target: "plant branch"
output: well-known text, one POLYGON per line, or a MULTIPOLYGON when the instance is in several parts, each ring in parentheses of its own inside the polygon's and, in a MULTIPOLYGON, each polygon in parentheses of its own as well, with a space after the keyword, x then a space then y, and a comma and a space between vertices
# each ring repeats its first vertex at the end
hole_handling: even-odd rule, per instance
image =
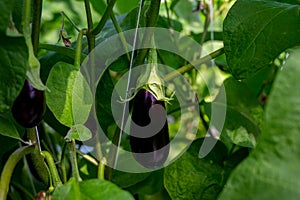
POLYGON ((5 200, 6 200, 12 174, 15 167, 19 161, 24 156, 33 152, 35 148, 34 144, 29 146, 21 147, 14 151, 10 156, 6 162, 2 171, 0 181, 0 199, 5 200))
POLYGON ((32 20, 33 18, 32 27, 32 39, 33 51, 36 56, 38 52, 39 41, 40 29, 41 18, 42 10, 42 0, 35 0, 37 1, 33 1, 33 15, 32 20))
POLYGON ((93 27, 93 21, 91 13, 90 3, 89 0, 84 0, 85 7, 87 20, 88 27, 88 31, 92 31, 93 27))
POLYGON ((117 20, 113 12, 111 14, 111 19, 113 23, 116 30, 119 34, 120 39, 122 44, 127 56, 127 59, 130 60, 129 50, 128 49, 127 45, 126 38, 125 38, 120 26, 119 25, 117 20))
MULTIPOLYGON (((67 19, 78 32, 80 32, 80 28, 78 27, 77 26, 64 12, 63 10, 61 13, 64 17, 68 18, 67 19)), ((63 22, 64 24, 64 21, 63 22)))
POLYGON ((93 35, 98 35, 102 30, 111 13, 113 10, 114 5, 116 1, 117 0, 110 0, 108 3, 107 7, 104 14, 101 19, 100 21, 92 32, 93 35))
POLYGON ((200 65, 209 61, 223 54, 224 52, 224 48, 221 48, 213 52, 208 55, 203 57, 196 61, 191 64, 190 63, 184 66, 183 66, 175 71, 168 74, 163 78, 165 82, 166 82, 174 78, 180 74, 182 74, 188 71, 189 71, 195 67, 200 66, 200 65))
MULTIPOLYGON (((146 13, 146 26, 149 27, 155 27, 159 14, 160 5, 161 1, 159 0, 151 0, 150 6, 149 7, 146 13)), ((149 49, 142 48, 141 51, 140 49, 135 60, 135 64, 133 65, 137 66, 143 64, 144 61, 149 50, 149 49)), ((143 46, 149 44, 151 40, 153 32, 150 28, 149 31, 145 32, 142 43, 143 46)))

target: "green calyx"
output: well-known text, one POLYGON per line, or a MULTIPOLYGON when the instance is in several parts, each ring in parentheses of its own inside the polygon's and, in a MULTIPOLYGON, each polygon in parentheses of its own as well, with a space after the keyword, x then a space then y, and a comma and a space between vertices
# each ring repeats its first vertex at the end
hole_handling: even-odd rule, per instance
POLYGON ((174 98, 171 97, 175 94, 173 93, 170 97, 166 97, 165 92, 163 80, 159 75, 157 63, 157 56, 156 49, 150 49, 148 54, 147 61, 147 65, 144 66, 146 69, 145 73, 143 72, 137 81, 137 86, 138 86, 135 90, 134 94, 130 97, 124 100, 124 99, 121 100, 122 102, 127 101, 129 101, 133 99, 139 90, 144 89, 148 91, 159 101, 164 101, 168 103, 169 102, 174 98))
MULTIPOLYGON (((138 85, 141 86, 137 88, 133 96, 141 89, 144 89, 148 91, 159 101, 163 101, 168 102, 173 99, 171 98, 173 97, 166 97, 165 92, 163 81, 161 77, 159 75, 157 69, 157 64, 155 63, 151 63, 146 66, 147 68, 146 73, 141 76, 138 80, 138 85)), ((157 50, 153 49, 149 51, 155 51, 157 50)))

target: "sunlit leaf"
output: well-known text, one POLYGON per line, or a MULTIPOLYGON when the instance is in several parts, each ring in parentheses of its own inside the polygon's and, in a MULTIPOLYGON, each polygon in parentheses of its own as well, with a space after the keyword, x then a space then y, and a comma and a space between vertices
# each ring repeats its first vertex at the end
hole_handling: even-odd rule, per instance
POLYGON ((104 180, 98 179, 92 179, 85 181, 84 181, 77 183, 76 182, 72 177, 67 184, 57 187, 52 196, 52 200, 68 200, 91 199, 101 199, 118 200, 122 200, 124 199, 129 200, 133 200, 134 198, 127 192, 117 187, 117 186, 110 182, 104 180))
POLYGON ((299 181, 300 177, 299 171, 300 165, 300 139, 299 135, 300 129, 300 93, 299 74, 300 72, 299 63, 300 50, 296 49, 290 56, 283 68, 279 73, 275 82, 267 104, 265 118, 264 128, 257 145, 248 158, 238 166, 229 179, 219 199, 226 200, 234 200, 243 199, 248 196, 251 199, 271 199, 275 200, 290 199, 298 199, 300 195, 299 189, 300 185, 299 181))
POLYGON ((224 47, 230 72, 237 78, 242 79, 250 76, 260 69, 266 66, 282 52, 288 48, 296 46, 300 44, 300 38, 299 13, 300 5, 283 3, 272 1, 250 0, 238 0, 230 10, 224 22, 224 47))

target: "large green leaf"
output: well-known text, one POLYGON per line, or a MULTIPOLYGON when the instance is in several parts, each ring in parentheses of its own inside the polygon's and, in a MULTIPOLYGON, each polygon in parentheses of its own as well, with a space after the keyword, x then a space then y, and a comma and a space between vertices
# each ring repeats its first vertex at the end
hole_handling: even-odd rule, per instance
POLYGON ((219 199, 225 200, 227 199, 234 200, 243 199, 247 196, 247 199, 270 199, 275 200, 290 199, 299 199, 300 193, 300 175, 299 171, 300 165, 300 134, 300 126, 299 122, 300 118, 300 89, 299 78, 300 70, 299 63, 300 49, 291 53, 289 58, 283 68, 279 73, 276 79, 266 107, 265 122, 263 131, 257 146, 243 163, 237 167, 228 181, 219 199))
POLYGON ((116 184, 120 187, 125 188, 127 188, 134 185, 138 184, 144 180, 148 177, 149 177, 151 173, 132 173, 124 172, 116 170, 113 171, 112 182, 116 184))
POLYGON ((198 158, 198 153, 203 141, 202 139, 194 142, 186 153, 172 164, 165 168, 164 179, 164 184, 169 194, 173 200, 192 200, 211 200, 216 199, 217 196, 222 189, 225 178, 225 174, 221 164, 226 156, 226 148, 222 143, 218 142, 210 153, 205 158, 201 159, 198 158))
POLYGON ((23 86, 25 78, 26 70, 26 66, 28 54, 26 45, 23 37, 8 37, 4 35, 0 34, 0 57, 1 55, 0 64, 0 113, 8 110, 17 96, 23 86))
POLYGON ((12 0, 1 0, 0 3, 0 14, 1 12, 0 19, 0 31, 4 33, 6 32, 8 24, 9 24, 11 13, 14 6, 14 1, 12 0))
POLYGON ((52 196, 52 200, 75 200, 98 199, 121 200, 129 200, 134 199, 129 193, 123 190, 122 190, 112 183, 110 182, 98 179, 91 179, 89 180, 76 183, 74 179, 72 178, 67 184, 57 187, 52 196))
POLYGON ((76 124, 80 124, 84 123, 87 119, 91 108, 92 102, 92 96, 88 85, 84 78, 77 68, 72 65, 62 62, 58 62, 52 69, 50 73, 46 84, 50 91, 46 91, 46 97, 48 106, 60 123, 61 123, 69 127, 76 124))
MULTIPOLYGON (((254 136, 257 137, 261 132, 260 128, 263 115, 263 110, 259 104, 257 99, 254 93, 248 88, 246 84, 238 81, 231 77, 224 81, 225 93, 221 92, 214 101, 214 105, 215 109, 220 109, 225 106, 226 110, 226 117, 225 121, 224 128, 221 135, 221 140, 225 141, 228 140, 233 143, 241 146, 252 147, 255 145, 255 140, 254 136), (224 104, 222 98, 226 95, 226 104, 224 104), (246 135, 248 132, 249 136, 246 135)), ((206 107, 208 115, 210 112, 210 103, 206 107)))
POLYGON ((250 76, 260 69, 267 66, 267 64, 277 57, 282 52, 288 48, 293 47, 300 44, 300 38, 299 13, 300 5, 290 4, 272 1, 252 0, 238 0, 231 8, 224 22, 224 36, 223 34, 225 52, 230 72, 237 78, 242 79, 250 76))

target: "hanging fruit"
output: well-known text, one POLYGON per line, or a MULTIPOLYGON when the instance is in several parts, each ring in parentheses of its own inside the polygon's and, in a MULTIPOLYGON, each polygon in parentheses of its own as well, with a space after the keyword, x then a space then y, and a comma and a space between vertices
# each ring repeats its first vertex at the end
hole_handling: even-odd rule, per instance
POLYGON ((45 96, 44 91, 41 91, 36 89, 30 84, 28 80, 25 80, 24 86, 23 87, 20 93, 14 102, 12 108, 12 113, 15 119, 18 123, 24 127, 29 128, 31 128, 39 124, 43 117, 45 110, 45 96))

